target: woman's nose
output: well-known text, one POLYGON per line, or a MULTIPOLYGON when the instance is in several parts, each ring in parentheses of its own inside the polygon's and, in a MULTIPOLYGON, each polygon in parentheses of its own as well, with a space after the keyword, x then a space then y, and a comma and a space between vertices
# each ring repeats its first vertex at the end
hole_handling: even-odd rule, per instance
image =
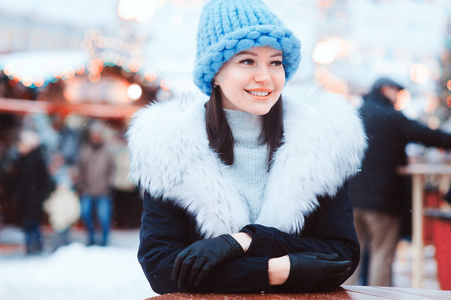
POLYGON ((271 78, 269 69, 265 66, 262 66, 258 67, 254 75, 254 80, 257 82, 266 82, 270 80, 271 78))

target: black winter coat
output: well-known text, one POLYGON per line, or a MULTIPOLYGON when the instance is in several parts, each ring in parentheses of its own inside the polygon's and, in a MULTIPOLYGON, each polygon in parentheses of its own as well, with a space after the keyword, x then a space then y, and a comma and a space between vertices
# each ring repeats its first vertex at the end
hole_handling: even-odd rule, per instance
POLYGON ((401 213, 403 199, 405 198, 403 186, 402 176, 397 174, 397 168, 407 163, 405 148, 406 144, 410 142, 420 143, 427 146, 441 147, 451 149, 451 135, 439 130, 433 130, 415 121, 408 119, 399 111, 395 110, 392 103, 381 93, 380 87, 375 86, 369 94, 364 97, 364 102, 360 110, 369 143, 362 165, 362 171, 349 181, 349 187, 350 194, 354 207, 356 208, 397 215, 401 213))
POLYGON ((359 170, 366 143, 363 127, 356 111, 342 99, 316 92, 312 94, 305 94, 302 101, 284 97, 284 142, 275 153, 264 192, 261 210, 254 225, 250 225, 249 209, 243 194, 224 170, 224 164, 210 147, 206 132, 204 99, 182 99, 157 103, 140 111, 134 116, 127 134, 130 157, 130 178, 146 190, 141 231, 141 240, 138 257, 146 276, 155 292, 159 293, 180 292, 170 275, 176 256, 189 245, 199 240, 238 232, 244 230, 252 235, 252 242, 246 254, 217 266, 197 291, 232 293, 271 291, 268 275, 268 259, 289 253, 309 251, 324 253, 337 253, 341 259, 351 261, 354 270, 359 260, 359 247, 353 224, 352 207, 348 194, 347 179, 359 170))
MULTIPOLYGON (((335 197, 324 197, 319 199, 320 207, 306 219, 305 227, 301 233, 296 235, 291 235, 280 231, 275 228, 258 225, 247 225, 244 230, 252 235, 252 243, 244 256, 228 261, 212 271, 205 282, 203 282, 197 291, 204 292, 235 293, 268 291, 283 291, 283 288, 270 288, 268 274, 268 258, 280 257, 290 253, 310 251, 324 253, 337 253, 342 260, 350 260, 352 264, 352 273, 357 267, 360 255, 358 242, 353 224, 352 207, 346 184, 335 197)), ((138 257, 147 278, 155 292, 160 293, 183 292, 177 288, 177 282, 170 280, 170 274, 176 257, 182 250, 202 237, 197 230, 196 222, 187 212, 171 202, 153 198, 147 192, 145 195, 138 257)))
POLYGON ((27 154, 20 156, 15 165, 16 170, 14 196, 18 204, 19 215, 23 221, 39 221, 43 211, 42 204, 49 195, 53 188, 54 184, 48 171, 44 159, 42 148, 38 147, 27 154))

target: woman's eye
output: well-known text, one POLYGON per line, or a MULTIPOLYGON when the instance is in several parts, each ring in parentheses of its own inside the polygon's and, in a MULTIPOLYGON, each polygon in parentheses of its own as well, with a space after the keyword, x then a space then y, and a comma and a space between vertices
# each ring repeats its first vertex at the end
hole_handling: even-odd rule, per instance
POLYGON ((254 63, 254 60, 252 59, 243 59, 245 60, 241 60, 240 63, 247 65, 250 65, 254 63))
POLYGON ((277 61, 272 61, 271 64, 273 66, 280 66, 284 63, 283 62, 279 60, 277 61))

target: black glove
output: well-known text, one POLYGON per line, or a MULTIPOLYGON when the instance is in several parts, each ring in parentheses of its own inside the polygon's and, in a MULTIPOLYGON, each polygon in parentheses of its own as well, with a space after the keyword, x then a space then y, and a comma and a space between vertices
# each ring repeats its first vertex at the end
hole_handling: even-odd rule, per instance
POLYGON ((340 259, 338 254, 327 254, 311 252, 303 252, 289 254, 290 262, 290 273, 288 278, 285 283, 280 286, 283 290, 293 292, 322 291, 330 289, 338 286, 342 283, 349 277, 351 270, 351 261, 347 260, 344 261, 340 259))
POLYGON ((216 266, 225 261, 241 255, 245 252, 244 251, 240 244, 229 234, 225 234, 214 238, 197 241, 180 252, 175 261, 171 275, 171 279, 178 282, 178 289, 184 289, 193 287, 198 287, 200 283, 204 280, 210 271, 216 266))

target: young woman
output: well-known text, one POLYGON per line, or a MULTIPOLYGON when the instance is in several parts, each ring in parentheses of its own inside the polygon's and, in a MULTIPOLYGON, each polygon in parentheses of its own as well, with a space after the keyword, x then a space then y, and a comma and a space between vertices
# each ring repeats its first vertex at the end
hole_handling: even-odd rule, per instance
POLYGON ((201 15, 197 40, 197 55, 194 79, 197 86, 211 98, 189 97, 154 104, 138 112, 132 120, 128 135, 131 160, 130 177, 146 189, 138 258, 155 293, 165 293, 185 291, 233 293, 268 291, 295 292, 325 290, 338 286, 352 274, 359 261, 359 247, 352 220, 352 210, 346 182, 359 168, 366 140, 358 114, 344 100, 318 92, 304 92, 302 96, 282 99, 282 89, 297 69, 300 61, 300 42, 260 0, 212 0, 206 4, 201 15))

